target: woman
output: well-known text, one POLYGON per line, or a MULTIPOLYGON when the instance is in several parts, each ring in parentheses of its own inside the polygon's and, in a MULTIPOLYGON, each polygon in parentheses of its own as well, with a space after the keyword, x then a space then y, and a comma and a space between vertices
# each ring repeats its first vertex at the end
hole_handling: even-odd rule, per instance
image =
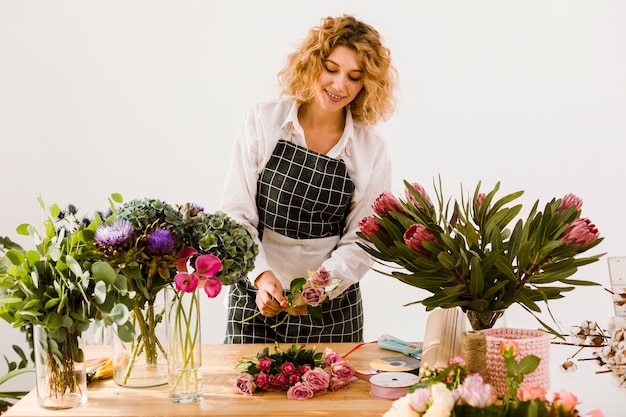
POLYGON ((287 65, 278 75, 282 90, 282 99, 254 106, 246 116, 238 133, 220 208, 235 219, 251 226, 255 231, 259 250, 254 269, 246 279, 231 287, 229 295, 228 319, 225 343, 274 343, 358 342, 363 340, 363 315, 359 281, 372 265, 371 259, 356 243, 359 220, 372 213, 371 207, 377 195, 390 188, 391 167, 384 141, 373 125, 391 115, 395 103, 393 93, 396 83, 396 72, 390 61, 390 53, 374 28, 349 16, 323 18, 320 26, 312 28, 301 46, 289 56, 287 65), (329 296, 330 302, 323 305, 324 316, 320 319, 308 316, 306 306, 290 308, 286 293, 293 279, 306 276, 322 266, 342 283, 329 296), (286 313, 288 320, 277 326, 286 313))

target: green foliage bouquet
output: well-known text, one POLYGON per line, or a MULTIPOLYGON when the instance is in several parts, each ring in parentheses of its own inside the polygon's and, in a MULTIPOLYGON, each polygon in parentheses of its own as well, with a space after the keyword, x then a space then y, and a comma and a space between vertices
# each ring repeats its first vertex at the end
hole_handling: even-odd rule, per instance
POLYGON ((75 363, 83 362, 83 353, 80 347, 79 338, 93 320, 111 323, 124 323, 128 316, 127 304, 129 295, 124 282, 120 280, 108 264, 94 259, 90 243, 102 221, 98 215, 92 220, 79 216, 75 207, 71 206, 64 210, 54 203, 48 210, 42 200, 38 198, 45 217, 41 229, 28 224, 22 224, 17 229, 19 234, 32 237, 35 244, 34 249, 24 250, 16 245, 12 245, 0 262, 0 316, 15 327, 40 326, 46 331, 47 339, 44 343, 48 361, 51 365, 49 383, 51 393, 62 396, 67 392, 75 392, 75 363))
MULTIPOLYGON (((478 313, 477 328, 486 328, 493 324, 490 320, 492 312, 501 311, 516 302, 538 319, 535 313, 542 312, 538 302, 562 298, 564 293, 572 290, 578 285, 599 285, 593 282, 569 278, 582 266, 596 261, 603 255, 578 256, 602 242, 596 228, 589 219, 581 217, 582 200, 571 194, 549 201, 540 211, 539 200, 535 202, 526 219, 518 219, 510 230, 510 225, 521 211, 522 204, 511 205, 524 191, 519 191, 496 198, 500 183, 486 193, 481 192, 481 183, 477 185, 471 198, 463 196, 460 202, 445 199, 440 179, 439 186, 435 185, 437 207, 420 184, 406 182, 405 198, 397 198, 389 192, 382 193, 373 205, 375 214, 361 220, 359 236, 365 241, 359 245, 382 265, 402 267, 382 273, 429 292, 430 296, 420 301, 427 309, 459 307, 466 311, 478 313)), ((542 324, 554 334, 558 333, 541 320, 542 324)))

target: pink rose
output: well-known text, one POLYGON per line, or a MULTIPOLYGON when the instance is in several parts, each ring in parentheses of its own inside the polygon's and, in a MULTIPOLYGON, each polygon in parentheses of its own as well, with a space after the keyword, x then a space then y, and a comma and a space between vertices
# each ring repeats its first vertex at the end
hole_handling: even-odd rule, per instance
POLYGON ((287 392, 287 396, 289 399, 304 400, 311 398, 314 394, 312 390, 306 385, 300 382, 299 382, 289 388, 287 392))
POLYGON ((312 307, 316 307, 323 302, 326 298, 325 292, 323 288, 315 287, 310 287, 302 289, 302 296, 306 303, 312 307))
POLYGON ((350 379, 346 379, 340 378, 331 377, 329 389, 331 391, 338 391, 349 387, 351 383, 350 379))
POLYGON ((518 388, 517 395, 520 401, 525 402, 534 400, 538 399, 542 401, 546 401, 546 391, 544 388, 537 386, 529 386, 527 387, 522 387, 518 388))
POLYGON ((513 358, 518 355, 519 350, 519 346, 518 345, 515 341, 511 340, 503 340, 499 342, 500 347, 500 351, 502 355, 506 358, 513 358))
POLYGON ((405 210, 399 200, 391 193, 386 191, 379 195, 374 202, 372 206, 376 214, 380 215, 384 215, 390 212, 404 212, 405 210))
POLYGON ((251 396, 255 389, 255 384, 252 375, 245 373, 239 374, 234 383, 234 391, 242 394, 245 396, 251 396))
POLYGON ((345 361, 340 361, 331 365, 331 375, 335 377, 344 379, 348 379, 348 380, 354 376, 355 372, 351 365, 345 361))
POLYGON ((457 356, 452 358, 448 361, 448 365, 449 364, 455 363, 466 367, 467 363, 464 358, 460 356, 457 356))
POLYGON ((332 279, 330 272, 328 271, 322 266, 317 270, 311 273, 308 279, 309 283, 313 286, 318 287, 325 287, 331 285, 332 279))
POLYGON ((600 238, 599 232, 595 225, 587 218, 582 218, 574 221, 566 228, 560 240, 565 244, 568 245, 576 244, 580 246, 582 250, 600 238))
POLYGON ((435 236, 422 224, 413 224, 408 228, 404 234, 404 241, 407 246, 414 251, 419 254, 425 257, 430 257, 431 252, 423 246, 423 242, 428 241, 428 242, 437 243, 435 236))
POLYGON ((284 362, 280 367, 283 373, 287 375, 289 375, 293 374, 296 370, 296 368, 294 364, 290 362, 284 362))
POLYGON ((408 395, 409 402, 412 409, 413 410, 418 413, 423 413, 426 409, 428 405, 431 398, 431 393, 430 388, 418 388, 408 395))
POLYGON ((568 412, 574 410, 576 406, 579 402, 577 397, 573 394, 565 390, 561 390, 560 392, 555 392, 554 395, 553 407, 560 409, 565 412, 568 412))
POLYGON ((258 365, 258 369, 262 371, 267 371, 270 369, 271 365, 271 359, 268 357, 264 357, 260 359, 258 365))
POLYGON ((313 391, 314 395, 318 395, 326 391, 329 385, 330 381, 330 376, 323 369, 319 368, 315 368, 302 375, 302 382, 306 385, 313 391))
POLYGON ((590 411, 586 414, 585 413, 585 417, 604 417, 603 413, 599 409, 595 409, 590 411))
POLYGON ((258 387, 262 390, 266 390, 269 384, 268 376, 269 375, 263 372, 259 372, 261 373, 256 374, 254 378, 255 378, 255 382, 258 387))
POLYGON ((311 370, 311 367, 308 365, 302 365, 299 370, 298 372, 302 375, 311 370))
POLYGON ((359 223, 359 228, 362 233, 369 239, 371 239, 372 235, 376 236, 380 231, 382 229, 377 219, 371 216, 364 217, 359 223))
POLYGON ((328 347, 325 349, 324 356, 324 363, 329 365, 340 361, 342 359, 341 355, 335 352, 329 348, 328 347))

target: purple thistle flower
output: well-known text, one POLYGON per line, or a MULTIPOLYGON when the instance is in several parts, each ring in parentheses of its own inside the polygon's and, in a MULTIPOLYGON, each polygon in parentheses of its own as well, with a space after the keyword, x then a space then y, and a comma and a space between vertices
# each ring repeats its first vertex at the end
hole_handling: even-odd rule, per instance
POLYGON ((168 230, 164 229, 156 229, 148 236, 147 241, 147 252, 152 255, 164 255, 171 254, 176 248, 176 242, 175 238, 172 233, 168 230))
POLYGON ((103 225, 98 228, 95 233, 95 240, 99 243, 106 246, 112 246, 122 244, 129 240, 133 232, 133 226, 129 221, 123 220, 117 220, 109 225, 103 225))

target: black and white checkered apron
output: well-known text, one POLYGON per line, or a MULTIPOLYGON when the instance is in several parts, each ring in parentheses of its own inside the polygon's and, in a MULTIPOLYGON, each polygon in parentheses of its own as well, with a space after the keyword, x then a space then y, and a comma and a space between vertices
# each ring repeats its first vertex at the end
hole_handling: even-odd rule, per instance
MULTIPOLYGON (((344 162, 310 150, 285 140, 280 140, 259 177, 257 185, 257 206, 259 217, 259 237, 266 229, 297 241, 341 235, 350 208, 354 185, 349 176, 344 162)), ((363 313, 359 283, 354 284, 328 303, 323 303, 323 317, 317 318, 307 315, 295 316, 281 313, 273 317, 258 316, 242 324, 243 319, 253 316, 259 311, 256 305, 256 288, 246 279, 230 287, 227 328, 225 343, 312 343, 361 342, 363 338, 363 313), (287 321, 274 329, 270 327, 283 319, 286 315, 287 321)), ((284 259, 283 262, 301 262, 301 259, 284 259)))

